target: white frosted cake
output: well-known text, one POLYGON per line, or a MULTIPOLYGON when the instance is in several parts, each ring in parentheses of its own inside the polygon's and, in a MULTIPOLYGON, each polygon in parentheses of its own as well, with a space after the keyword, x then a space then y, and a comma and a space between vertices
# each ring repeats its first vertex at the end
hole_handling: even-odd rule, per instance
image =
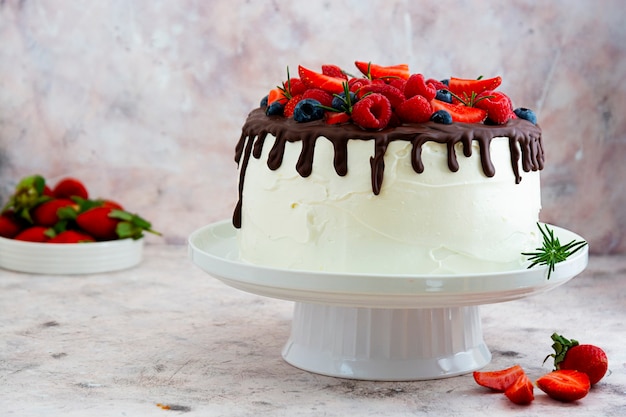
MULTIPOLYGON (((240 195, 233 221, 238 230, 240 260, 263 266, 302 270, 386 274, 449 274, 490 272, 520 268, 526 260, 522 254, 537 247, 540 235, 537 225, 541 205, 539 171, 543 166, 541 131, 534 123, 511 114, 504 123, 476 123, 428 121, 419 123, 396 122, 381 129, 364 129, 351 120, 332 125, 325 119, 302 122, 283 115, 268 115, 266 104, 250 113, 244 126, 236 156, 240 170, 240 195)), ((439 104, 430 99, 433 114, 439 104)))

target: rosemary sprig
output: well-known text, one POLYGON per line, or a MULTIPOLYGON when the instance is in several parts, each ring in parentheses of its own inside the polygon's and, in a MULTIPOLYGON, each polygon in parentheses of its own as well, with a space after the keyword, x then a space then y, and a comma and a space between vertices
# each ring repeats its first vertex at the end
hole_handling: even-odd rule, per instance
POLYGON ((546 225, 543 230, 540 223, 536 223, 543 236, 543 243, 542 247, 536 249, 538 252, 522 253, 522 255, 529 256, 529 261, 533 262, 527 267, 529 269, 537 265, 548 265, 548 274, 547 279, 549 280, 556 264, 565 260, 571 255, 575 253, 587 245, 587 241, 578 241, 574 240, 562 246, 559 240, 554 234, 554 231, 546 225))

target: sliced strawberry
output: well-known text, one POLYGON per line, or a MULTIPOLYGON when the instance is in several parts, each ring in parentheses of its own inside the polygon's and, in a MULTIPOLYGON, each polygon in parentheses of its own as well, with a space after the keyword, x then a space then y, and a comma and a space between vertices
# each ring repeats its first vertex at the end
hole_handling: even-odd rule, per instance
POLYGON ((288 99, 285 95, 284 91, 280 88, 277 87, 273 89, 268 93, 268 99, 267 103, 268 107, 275 102, 277 102, 283 105, 287 103, 288 99))
POLYGON ((409 69, 407 64, 402 64, 390 66, 382 66, 368 62, 356 61, 355 64, 361 73, 370 79, 380 79, 389 80, 395 78, 408 79, 410 75, 409 69))
POLYGON ((512 367, 500 370, 492 371, 477 371, 473 372, 473 377, 477 384, 499 392, 503 392, 513 384, 521 376, 525 374, 520 365, 514 365, 512 367))
POLYGON ((569 402, 578 400, 586 396, 590 389, 590 384, 589 377, 585 373, 573 370, 557 370, 540 377, 536 382, 537 386, 549 396, 554 399, 564 402, 569 402))
POLYGON ((344 72, 339 66, 330 64, 325 64, 323 65, 322 66, 322 74, 337 78, 341 78, 347 81, 348 79, 347 75, 344 72))
POLYGON ((74 243, 78 243, 95 242, 94 238, 82 232, 74 230, 66 230, 49 239, 46 243, 62 243, 67 244, 74 243))
POLYGON ((507 398, 514 403, 519 405, 523 405, 530 404, 534 399, 534 387, 532 383, 524 373, 517 378, 513 384, 506 389, 504 393, 507 398))
POLYGON ((433 112, 432 106, 431 105, 426 98, 420 95, 415 95, 402 103, 396 110, 396 113, 402 122, 407 123, 423 123, 429 120, 433 112))
POLYGON ((306 68, 300 65, 298 68, 300 78, 307 88, 318 88, 323 90, 332 94, 338 94, 344 91, 343 85, 344 79, 321 74, 306 68))
POLYGON ((500 85, 502 81, 501 77, 497 76, 497 77, 486 79, 464 79, 451 77, 449 82, 448 89, 453 93, 463 99, 470 99, 473 93, 476 95, 488 90, 495 90, 500 85))
POLYGON ((329 111, 325 112, 325 117, 324 117, 326 124, 332 124, 330 125, 346 123, 350 121, 351 117, 350 115, 344 112, 336 112, 329 111))
POLYGON ((83 183, 79 180, 74 178, 65 178, 60 180, 52 190, 52 193, 55 198, 66 198, 68 199, 75 196, 80 198, 87 199, 88 197, 88 192, 86 188, 83 183))
POLYGON ((54 226, 59 220, 58 210, 62 208, 75 205, 73 201, 66 198, 57 198, 41 203, 32 210, 31 216, 35 225, 50 227, 54 226))
POLYGON ((485 120, 487 113, 485 110, 473 107, 469 107, 462 104, 451 104, 435 99, 433 99, 430 103, 434 111, 443 110, 447 111, 452 117, 453 121, 467 123, 479 123, 485 120))
POLYGON ((416 95, 420 95, 424 97, 428 101, 434 99, 437 93, 437 89, 431 84, 427 84, 422 74, 412 74, 407 81, 404 90, 404 96, 408 99, 416 95))
POLYGON ((293 113, 296 106, 303 98, 303 94, 298 94, 300 95, 292 96, 292 97, 286 104, 284 108, 283 115, 288 118, 293 116, 293 113))

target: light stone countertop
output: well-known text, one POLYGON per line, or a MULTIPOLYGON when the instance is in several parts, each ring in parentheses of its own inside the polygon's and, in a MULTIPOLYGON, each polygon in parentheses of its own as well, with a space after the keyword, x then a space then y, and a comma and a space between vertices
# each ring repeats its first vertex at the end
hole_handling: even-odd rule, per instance
POLYGON ((626 257, 591 257, 587 270, 568 283, 549 292, 515 301, 480 307, 484 337, 494 357, 486 369, 498 369, 520 363, 533 381, 551 368, 541 362, 551 350, 550 335, 556 331, 570 338, 604 347, 609 359, 609 373, 583 400, 567 404, 556 402, 535 388, 535 402, 525 407, 512 404, 501 394, 491 393, 476 385, 470 375, 432 381, 388 382, 346 380, 309 373, 286 364, 279 354, 288 337, 293 306, 291 302, 260 297, 232 289, 199 269, 188 259, 186 246, 146 245, 142 264, 130 270, 111 273, 77 276, 32 275, 0 270, 0 414, 4 416, 246 416, 447 416, 500 415, 531 416, 626 416, 626 257), (161 409, 158 404, 170 405, 170 410, 161 409))

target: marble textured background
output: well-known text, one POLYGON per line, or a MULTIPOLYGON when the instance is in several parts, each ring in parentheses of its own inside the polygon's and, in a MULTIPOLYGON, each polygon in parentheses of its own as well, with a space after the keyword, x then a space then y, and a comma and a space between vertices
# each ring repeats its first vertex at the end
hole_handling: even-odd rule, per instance
POLYGON ((66 175, 82 178, 94 195, 115 198, 153 222, 167 243, 184 244, 189 233, 210 222, 230 217, 236 198, 236 166, 232 157, 244 118, 266 92, 284 78, 286 68, 334 63, 352 71, 354 59, 385 64, 409 63, 411 70, 436 78, 502 75, 502 89, 512 97, 515 105, 536 109, 544 134, 548 163, 542 175, 543 220, 574 230, 588 239, 593 253, 626 253, 626 117, 626 13, 621 0, 571 1, 450 1, 370 0, 366 1, 142 0, 129 1, 0 0, 0 199, 4 202, 20 178, 38 172, 53 182, 66 175))

